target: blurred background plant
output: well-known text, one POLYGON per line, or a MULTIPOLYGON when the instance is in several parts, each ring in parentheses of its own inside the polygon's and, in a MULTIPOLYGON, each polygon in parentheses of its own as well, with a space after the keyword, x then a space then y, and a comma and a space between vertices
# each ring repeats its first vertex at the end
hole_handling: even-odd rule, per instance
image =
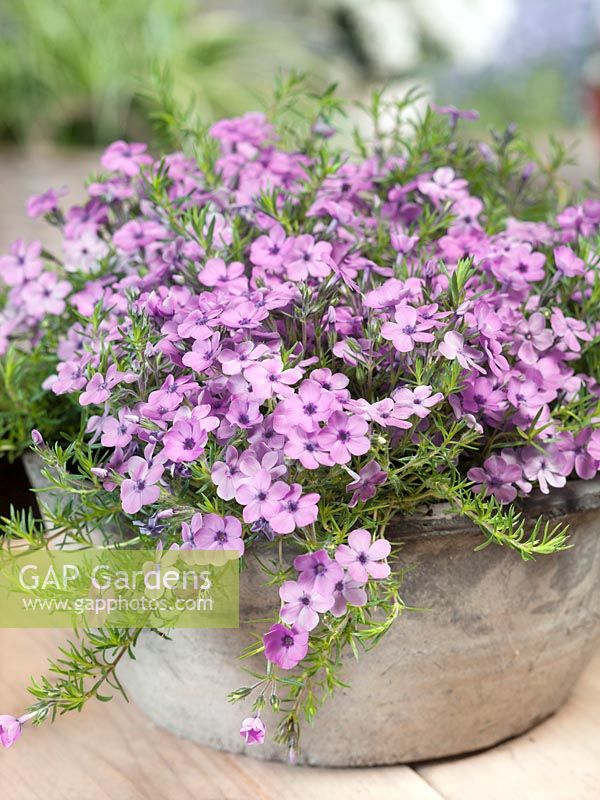
POLYGON ((168 65, 180 99, 193 96, 199 112, 208 119, 239 113, 257 104, 256 93, 269 84, 275 63, 291 67, 299 56, 295 40, 267 19, 255 19, 260 25, 219 3, 211 4, 197 0, 17 0, 0 0, 0 138, 11 141, 52 140, 70 144, 105 144, 119 137, 143 137, 149 134, 145 103, 139 89, 146 84, 151 64, 168 65))
POLYGON ((531 130, 580 126, 583 120, 582 84, 600 85, 600 57, 593 57, 597 50, 600 0, 309 0, 51 0, 0 0, 0 140, 24 142, 51 141, 82 145, 103 145, 117 137, 148 138, 147 102, 139 90, 147 84, 151 65, 169 66, 179 101, 193 98, 199 113, 208 123, 219 116, 237 114, 257 106, 270 89, 274 70, 293 68, 314 73, 316 85, 338 80, 345 95, 361 99, 375 86, 385 82, 392 93, 403 94, 409 85, 420 85, 438 102, 479 107, 484 125, 502 126, 515 119, 531 130))

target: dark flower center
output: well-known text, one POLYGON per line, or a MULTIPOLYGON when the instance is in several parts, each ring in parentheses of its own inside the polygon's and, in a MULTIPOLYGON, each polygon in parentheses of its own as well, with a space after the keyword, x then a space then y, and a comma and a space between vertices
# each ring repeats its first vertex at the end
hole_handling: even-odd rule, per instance
POLYGON ((292 647, 294 643, 294 639, 291 635, 287 634, 283 636, 282 641, 282 646, 286 648, 288 648, 292 647))

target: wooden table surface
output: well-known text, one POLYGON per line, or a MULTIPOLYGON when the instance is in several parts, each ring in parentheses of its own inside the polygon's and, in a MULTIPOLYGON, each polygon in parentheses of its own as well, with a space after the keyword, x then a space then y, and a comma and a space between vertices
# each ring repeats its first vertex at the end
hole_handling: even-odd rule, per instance
MULTIPOLYGON (((93 702, 82 713, 70 715, 36 729, 29 728, 10 750, 0 752, 0 798, 14 800, 167 800, 306 800, 331 800, 338 797, 348 800, 565 800, 598 800, 600 796, 600 652, 584 675, 569 703, 556 715, 523 736, 477 755, 422 765, 347 770, 292 767, 216 752, 180 739, 156 727, 134 706, 117 697, 109 704, 93 702)), ((28 701, 25 686, 29 675, 44 672, 47 655, 53 655, 64 634, 60 631, 0 630, 0 713, 19 713, 28 701)))

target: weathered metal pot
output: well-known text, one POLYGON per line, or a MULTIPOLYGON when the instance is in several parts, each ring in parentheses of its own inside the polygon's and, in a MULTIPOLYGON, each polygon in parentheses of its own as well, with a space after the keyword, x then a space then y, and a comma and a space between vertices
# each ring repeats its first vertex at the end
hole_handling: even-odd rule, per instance
MULTIPOLYGON (((515 552, 493 545, 475 553, 482 534, 459 517, 435 516, 398 520, 392 535, 402 543, 401 566, 409 566, 402 595, 407 605, 427 610, 405 613, 376 647, 356 661, 350 654, 345 661, 343 677, 351 685, 326 703, 312 728, 305 725, 299 761, 313 765, 334 766, 389 764, 436 758, 481 749, 523 732, 557 710, 565 700, 600 639, 600 481, 574 482, 551 496, 527 502, 526 514, 544 513, 570 525, 572 550, 524 563, 515 552)), ((136 661, 124 664, 120 675, 132 699, 157 723, 175 733, 211 747, 271 759, 286 759, 287 753, 270 738, 262 747, 246 748, 237 732, 245 707, 227 703, 228 692, 252 681, 242 667, 262 667, 262 656, 249 663, 238 661, 239 652, 252 641, 251 628, 243 624, 239 630, 177 630, 168 642, 148 632, 140 639, 136 661)), ((278 605, 277 592, 263 585, 263 575, 249 558, 249 568, 241 575, 241 619, 246 620, 268 617, 278 605)), ((267 713, 263 717, 271 734, 277 721, 267 713)))

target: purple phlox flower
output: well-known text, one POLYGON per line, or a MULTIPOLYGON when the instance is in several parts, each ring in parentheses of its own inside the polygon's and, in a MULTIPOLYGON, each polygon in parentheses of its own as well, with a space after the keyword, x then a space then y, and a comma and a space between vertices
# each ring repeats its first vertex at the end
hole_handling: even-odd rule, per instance
POLYGON ((579 354, 581 347, 579 340, 586 341, 591 341, 593 337, 587 330, 586 324, 583 320, 579 320, 569 317, 565 317, 562 311, 558 308, 553 308, 551 318, 551 325, 554 332, 564 345, 568 349, 579 354))
POLYGON ((281 502, 288 492, 289 486, 280 480, 273 483, 271 472, 262 469, 251 477, 244 480, 236 489, 236 501, 244 506, 243 517, 244 521, 248 523, 254 522, 262 517, 269 522, 279 511, 281 502))
POLYGON ((562 433, 557 442, 559 449, 571 460, 572 464, 571 469, 574 469, 578 477, 583 480, 589 480, 595 477, 597 470, 597 463, 589 451, 589 445, 592 434, 592 428, 584 428, 575 436, 569 432, 562 433))
POLYGON ((348 504, 351 508, 356 506, 358 502, 365 502, 375 496, 378 487, 386 482, 387 478, 387 474, 374 459, 360 469, 354 480, 345 486, 347 492, 352 492, 352 496, 348 504))
POLYGON ((11 255, 0 256, 0 277, 9 287, 19 286, 38 277, 42 271, 43 265, 41 254, 42 248, 41 243, 37 241, 27 244, 21 239, 16 239, 11 248, 11 255))
POLYGON ((430 107, 435 113, 449 117, 452 127, 455 127, 458 120, 462 119, 472 121, 479 119, 479 113, 474 110, 462 110, 452 105, 439 105, 431 103, 430 107))
POLYGON ((22 731, 22 719, 16 718, 10 715, 0 715, 0 743, 4 748, 8 749, 20 738, 22 731))
POLYGON ((143 248, 159 240, 164 240, 167 236, 167 232, 161 224, 150 220, 140 220, 134 219, 126 223, 114 234, 113 239, 115 246, 126 253, 131 253, 136 250, 143 248))
POLYGON ((244 552, 244 543, 242 537, 242 527, 240 522, 236 517, 228 515, 224 517, 212 513, 204 515, 202 525, 194 535, 194 541, 195 549, 210 550, 228 550, 237 551, 241 557, 244 552))
POLYGON ((318 431, 306 431, 300 427, 296 427, 289 430, 287 434, 287 441, 284 448, 285 455, 289 458, 298 460, 305 469, 317 469, 321 466, 333 466, 333 461, 330 456, 328 451, 319 443, 318 436, 318 431))
POLYGON ((245 718, 242 722, 240 730, 240 735, 248 746, 263 744, 264 742, 266 730, 263 722, 257 714, 257 716, 245 718))
POLYGON ((170 429, 164 436, 162 440, 164 456, 175 463, 188 462, 194 461, 201 455, 208 440, 208 433, 198 420, 191 418, 186 420, 182 419, 175 421, 170 429))
POLYGON ((544 266, 546 258, 543 253, 532 251, 528 244, 519 244, 509 250, 504 257, 495 262, 492 269, 497 279, 518 287, 523 287, 529 283, 543 280, 545 276, 544 266))
POLYGON ((203 516, 199 513, 195 513, 188 524, 186 521, 182 522, 182 545, 173 545, 171 549, 188 550, 200 549, 196 543, 195 538, 198 533, 201 529, 203 524, 203 516))
POLYGON ((334 600, 332 593, 322 597, 314 588, 309 589, 307 586, 295 581, 285 581, 279 589, 279 595, 284 603, 280 611, 281 620, 285 623, 309 631, 313 630, 319 624, 319 613, 324 613, 332 607, 334 600))
POLYGON ((412 306, 404 305, 396 305, 394 317, 395 322, 387 322, 383 324, 381 331, 382 337, 392 342, 396 350, 403 353, 412 351, 418 343, 428 343, 434 341, 435 336, 427 331, 436 326, 433 320, 420 320, 418 310, 412 306))
POLYGON ((71 284, 65 280, 60 280, 57 274, 53 272, 42 272, 38 277, 28 283, 23 298, 27 312, 40 318, 46 315, 59 315, 66 309, 65 297, 73 290, 71 284))
POLYGON ((295 483, 290 486, 287 494, 282 498, 278 512, 271 517, 269 521, 274 532, 278 534, 289 534, 297 528, 302 528, 314 523, 318 515, 318 503, 321 496, 317 493, 302 494, 302 485, 295 483))
POLYGON ((274 480, 286 474, 287 468, 279 452, 270 450, 261 445, 257 445, 244 451, 241 455, 238 466, 240 470, 241 476, 240 480, 254 477, 260 470, 265 470, 269 472, 274 480))
POLYGON ((28 199, 26 208, 28 216, 32 218, 36 218, 45 214, 52 213, 57 211, 60 197, 66 195, 68 190, 65 186, 59 190, 49 189, 44 193, 32 196, 28 199))
POLYGON ((225 500, 231 500, 235 497, 235 493, 239 479, 242 477, 238 464, 239 460, 239 454, 237 450, 234 446, 228 446, 225 451, 225 461, 216 461, 213 465, 211 472, 211 477, 213 482, 217 487, 217 495, 225 500))
POLYGON ((433 393, 432 387, 428 385, 417 386, 413 389, 407 387, 396 390, 393 395, 396 411, 401 414, 406 413, 423 418, 427 417, 430 413, 433 406, 442 401, 444 396, 441 392, 433 393))
POLYGON ((297 367, 286 370, 280 357, 273 357, 254 363, 244 370, 244 376, 252 386, 252 392, 262 401, 274 396, 282 398, 291 396, 294 392, 290 387, 302 378, 302 370, 297 367))
POLYGON ((362 398, 358 400, 349 400, 344 406, 345 410, 355 414, 368 421, 373 421, 384 427, 393 427, 405 429, 410 429, 413 425, 406 420, 410 413, 403 413, 403 409, 398 409, 392 398, 386 398, 371 404, 362 398))
POLYGON ((324 549, 297 556, 294 560, 294 567, 299 573, 298 580, 300 584, 324 597, 331 595, 337 582, 343 578, 343 571, 339 564, 330 558, 324 549))
POLYGON ((575 277, 584 275, 586 270, 585 262, 575 254, 571 248, 565 245, 562 245, 554 249, 554 257, 557 269, 567 277, 575 277))
POLYGON ((336 583, 333 594, 334 603, 329 610, 332 615, 339 618, 345 614, 348 605, 358 607, 366 605, 368 598, 367 594, 364 588, 364 584, 355 580, 347 573, 341 580, 336 583))
POLYGON ((218 355, 218 359, 222 366, 223 373, 226 375, 235 375, 240 373, 253 362, 257 361, 270 353, 269 348, 263 344, 256 345, 250 341, 245 341, 240 344, 236 345, 235 349, 223 349, 218 355))
POLYGON ((495 387, 494 381, 487 377, 478 376, 474 380, 470 380, 466 387, 460 394, 460 399, 463 411, 476 415, 483 414, 486 419, 491 422, 500 422, 507 406, 505 392, 495 387))
POLYGON ((132 177, 138 174, 141 166, 151 164, 153 159, 146 154, 147 146, 142 143, 127 143, 122 140, 117 140, 109 145, 101 157, 101 163, 104 168, 111 171, 119 172, 128 177, 132 177))
POLYGON ((453 169, 449 167, 440 167, 429 177, 418 177, 417 182, 419 191, 427 196, 435 203, 442 202, 446 200, 455 200, 462 197, 466 194, 467 185, 467 181, 461 178, 457 178, 453 169))
POLYGON ((549 487, 558 488, 564 486, 572 465, 572 460, 555 444, 551 444, 540 450, 532 445, 523 449, 521 457, 523 465, 523 473, 528 480, 537 482, 541 491, 545 494, 549 493, 549 487))
POLYGON ((348 534, 348 544, 339 544, 334 557, 338 563, 347 570, 352 579, 361 583, 366 583, 370 577, 377 579, 383 579, 389 576, 391 570, 386 560, 391 550, 391 544, 383 537, 372 542, 371 535, 364 529, 355 529, 348 534))
POLYGON ((208 371, 221 352, 221 337, 219 333, 213 333, 211 337, 207 339, 198 339, 194 341, 191 351, 184 354, 182 358, 183 364, 200 373, 208 371))
POLYGON ((448 331, 444 336, 443 340, 438 347, 440 354, 449 360, 457 360, 460 365, 465 369, 474 369, 484 374, 485 370, 475 361, 481 359, 481 354, 472 347, 465 345, 464 337, 456 331, 448 331))
POLYGON ((235 261, 228 264, 221 258, 207 259, 205 266, 200 271, 198 275, 198 279, 204 286, 220 288, 224 288, 230 293, 236 295, 240 295, 247 291, 248 287, 248 280, 245 274, 245 267, 243 263, 235 261))
POLYGON ((325 421, 330 417, 335 401, 335 397, 316 382, 311 380, 306 380, 298 387, 298 393, 281 401, 276 408, 273 421, 275 430, 280 433, 288 433, 292 427, 297 426, 309 432, 317 429, 320 423, 325 421))
POLYGON ((150 466, 146 460, 138 456, 132 456, 127 463, 127 472, 131 478, 125 479, 121 485, 120 493, 123 510, 129 514, 136 514, 143 505, 148 505, 157 501, 160 495, 160 488, 155 485, 162 477, 164 470, 163 464, 157 463, 150 466))
POLYGON ((600 463, 600 430, 593 430, 590 435, 587 445, 587 450, 589 454, 595 461, 600 463))
POLYGON ((269 312, 267 308, 257 305, 253 302, 249 301, 243 301, 235 305, 225 309, 221 314, 220 320, 223 325, 233 330, 246 329, 255 329, 261 326, 262 322, 269 316, 269 312))
POLYGON ((518 494, 514 484, 523 478, 522 468, 517 464, 508 462, 501 456, 491 456, 485 460, 483 467, 475 467, 468 471, 468 479, 474 482, 473 491, 478 492, 484 489, 487 496, 493 495, 499 502, 504 504, 513 502, 518 494))
POLYGON ((546 388, 535 381, 527 378, 523 375, 520 376, 516 375, 509 379, 506 390, 507 398, 510 404, 519 411, 531 411, 536 412, 547 403, 552 401, 556 396, 556 391, 546 388))
POLYGON ((105 402, 110 397, 110 393, 113 388, 121 382, 130 383, 138 379, 134 373, 119 371, 113 363, 108 368, 105 377, 100 373, 95 373, 87 383, 86 387, 79 398, 80 405, 100 404, 105 402))
POLYGON ((233 399, 225 416, 228 421, 239 428, 244 429, 251 428, 260 423, 263 417, 260 411, 260 403, 249 396, 244 397, 240 396, 233 399))
POLYGON ((190 312, 178 326, 176 331, 181 338, 191 338, 195 340, 201 340, 210 339, 213 335, 215 327, 219 325, 219 316, 221 310, 217 307, 206 307, 202 308, 198 308, 190 312))
POLYGON ((251 263, 268 270, 277 272, 282 269, 284 262, 288 260, 295 245, 294 239, 287 237, 281 225, 275 224, 267 234, 259 237, 252 243, 249 256, 251 263))
POLYGON ((546 320, 542 313, 535 311, 528 320, 523 319, 519 328, 515 330, 514 339, 514 350, 519 358, 524 362, 528 364, 535 364, 538 359, 540 353, 549 349, 552 345, 554 341, 553 331, 546 327, 546 320))
POLYGON ((104 447, 124 447, 130 443, 134 434, 138 427, 136 423, 132 421, 130 409, 124 408, 120 408, 118 412, 118 417, 109 416, 105 418, 102 424, 102 433, 101 442, 104 447))
POLYGON ((333 264, 332 255, 332 244, 323 241, 315 242, 313 236, 307 234, 295 237, 292 248, 285 260, 285 269, 290 280, 297 281, 303 281, 309 277, 318 278, 325 278, 331 273, 333 264))
POLYGON ((310 380, 314 381, 319 384, 322 388, 330 392, 336 397, 338 401, 342 402, 349 398, 349 393, 347 389, 349 378, 342 373, 332 373, 331 369, 323 368, 313 370, 310 374, 310 380))
POLYGON ((350 416, 342 411, 335 411, 328 420, 327 425, 318 435, 319 444, 328 451, 335 464, 344 464, 351 460, 352 456, 364 455, 370 449, 371 443, 367 435, 369 427, 367 422, 359 416, 350 416))
POLYGON ((309 632, 294 626, 289 628, 282 624, 276 622, 263 637, 265 649, 265 655, 268 661, 275 664, 283 669, 292 669, 305 657, 308 651, 309 632))

